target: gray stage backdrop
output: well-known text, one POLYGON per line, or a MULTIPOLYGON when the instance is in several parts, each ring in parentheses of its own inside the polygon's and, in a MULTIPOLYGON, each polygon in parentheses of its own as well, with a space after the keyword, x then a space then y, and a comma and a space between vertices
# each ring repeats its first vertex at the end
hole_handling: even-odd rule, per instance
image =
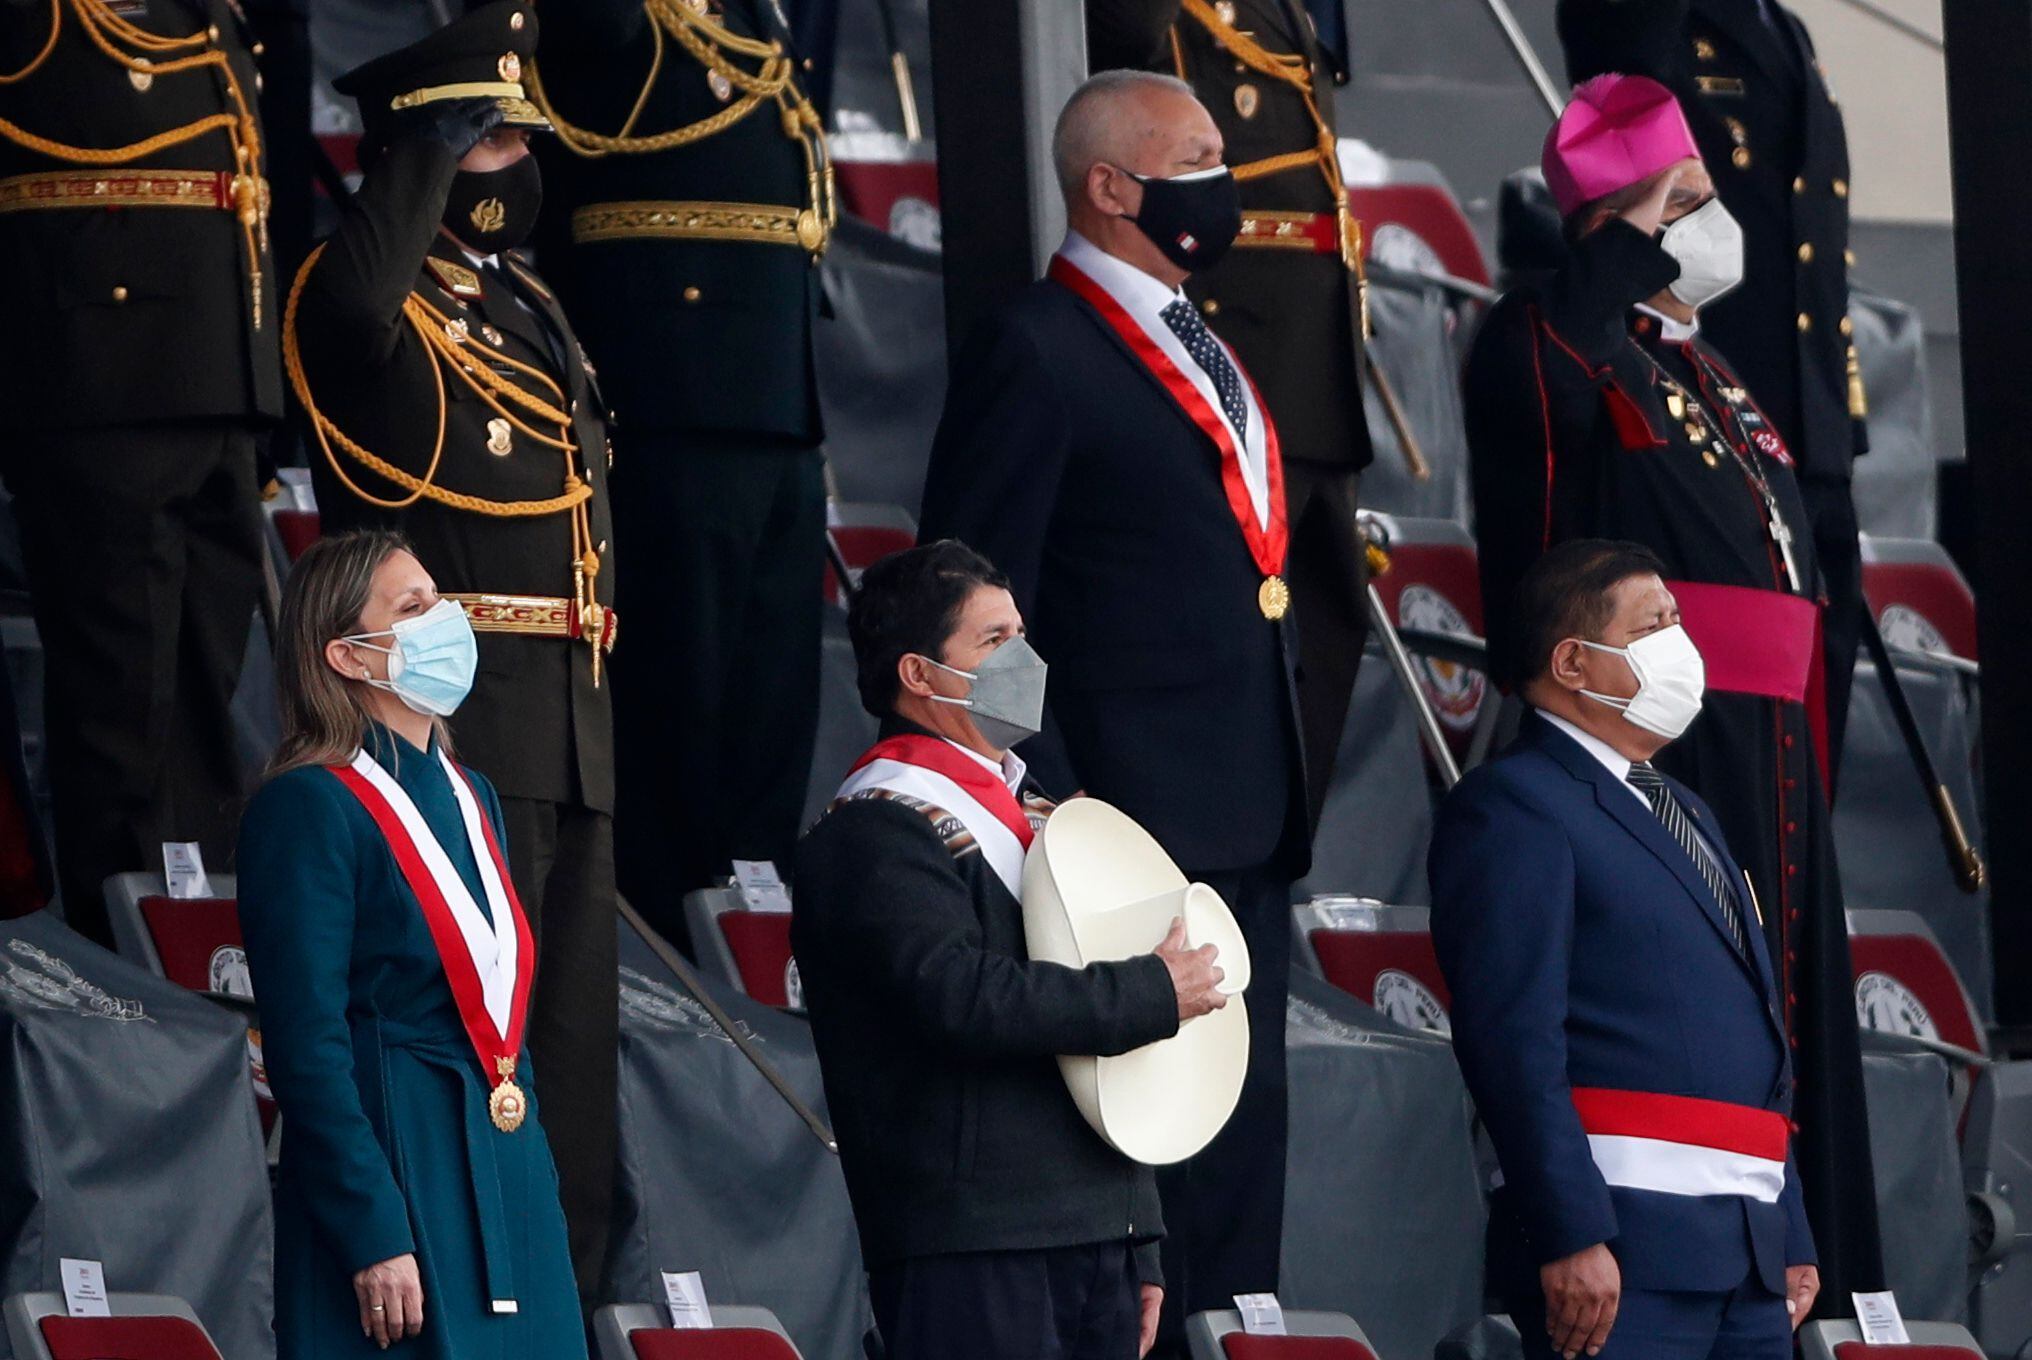
MULTIPOLYGON (((227 1360, 272 1360, 273 1234, 264 1147, 249 1076, 246 1025, 238 1016, 141 970, 78 936, 47 913, 0 923, 0 1240, 5 1256, 0 1295, 62 1288, 58 1262, 65 1257, 100 1260, 110 1291, 177 1294, 191 1303, 227 1360)), ((0 1357, 10 1349, 0 1333, 0 1357)))

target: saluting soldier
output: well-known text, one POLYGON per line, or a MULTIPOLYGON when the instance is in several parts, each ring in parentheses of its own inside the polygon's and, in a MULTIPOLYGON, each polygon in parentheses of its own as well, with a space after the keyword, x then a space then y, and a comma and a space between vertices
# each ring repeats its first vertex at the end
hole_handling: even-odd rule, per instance
POLYGON ((1242 231, 1221 261, 1189 279, 1184 290, 1257 381, 1281 435, 1291 536, 1289 572, 1301 654, 1300 705, 1312 822, 1315 826, 1328 789, 1366 633, 1366 547, 1356 523, 1359 472, 1373 457, 1362 396, 1365 326, 1361 228, 1350 212, 1338 161, 1333 116, 1334 67, 1299 0, 1088 0, 1089 58, 1094 69, 1147 66, 1187 80, 1218 126, 1244 203, 1242 231))
POLYGON ((1623 652, 1638 691, 1630 701, 1594 696, 1671 741, 1656 763, 1712 805, 1731 854, 1749 876, 1749 906, 1764 930, 1779 981, 1779 1015, 1795 1049, 1797 1158, 1828 1300, 1883 1287, 1870 1151, 1856 1133, 1865 1118, 1846 926, 1824 777, 1819 626, 1826 594, 1789 445, 1755 392, 1702 336, 1708 305, 1744 285, 1740 230, 1718 197, 1676 100, 1649 78, 1606 75, 1582 84, 1545 143, 1544 170, 1573 247, 1567 263, 1540 287, 1512 291, 1489 312, 1465 367, 1466 415, 1483 582, 1494 654, 1511 682, 1524 640, 1512 607, 1513 586, 1550 546, 1580 538, 1635 541, 1662 558, 1693 657, 1646 638, 1623 652))
POLYGON ((631 628, 619 701, 620 885, 665 934, 682 941, 681 894, 726 876, 734 858, 789 863, 800 827, 816 727, 825 509, 812 333, 820 304, 819 262, 836 215, 820 117, 799 85, 805 75, 777 0, 577 0, 545 7, 546 36, 533 92, 560 134, 544 154, 555 187, 543 254, 585 335, 617 414, 616 513, 631 547, 618 586, 631 628))
POLYGON ((1647 75, 1671 89, 1684 109, 1721 201, 1742 225, 1745 242, 1744 286, 1702 316, 1703 334, 1746 378, 1797 461, 1800 487, 1829 594, 1826 633, 1831 770, 1837 771, 1856 654, 1866 616, 1851 481, 1853 459, 1865 452, 1867 403, 1849 313, 1849 164, 1843 119, 1803 22, 1777 0, 1560 0, 1557 15, 1570 80, 1578 82, 1608 71, 1647 75))
POLYGON ((158 866, 163 841, 198 841, 215 867, 225 865, 243 786, 228 712, 262 585, 257 446, 283 410, 275 270, 268 249, 264 156, 252 43, 232 0, 17 0, 0 4, 0 243, 9 312, 0 333, 0 469, 14 498, 45 663, 47 737, 63 908, 70 925, 111 946, 101 884, 109 874, 158 866))
POLYGON ((515 885, 537 938, 538 963, 528 1042, 552 1109, 570 1111, 551 1131, 582 1298, 599 1289, 613 1179, 617 1023, 612 692, 606 657, 616 638, 604 407, 566 316, 546 282, 514 250, 538 216, 542 181, 526 140, 546 126, 521 83, 538 31, 528 4, 502 0, 334 82, 361 106, 364 179, 335 234, 306 261, 286 304, 285 360, 320 447, 313 469, 328 526, 399 526, 445 597, 463 605, 481 644, 472 698, 451 721, 460 758, 487 775, 500 794, 515 885))

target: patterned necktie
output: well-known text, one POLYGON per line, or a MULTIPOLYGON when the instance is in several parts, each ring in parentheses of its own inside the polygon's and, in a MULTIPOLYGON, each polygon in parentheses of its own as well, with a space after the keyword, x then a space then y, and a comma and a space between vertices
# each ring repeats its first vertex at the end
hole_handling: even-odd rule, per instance
POLYGON ((1628 780, 1646 799, 1660 821, 1698 868, 1719 906, 1737 951, 1745 958, 1750 956, 1740 903, 1722 868, 1694 826, 1688 813, 1664 782, 1662 775, 1646 761, 1632 764, 1628 780))
POLYGON ((1188 300, 1181 298, 1166 305, 1159 314, 1199 366, 1212 378, 1223 409, 1239 436, 1247 438, 1247 405, 1240 376, 1221 345, 1204 323, 1198 312, 1188 300))

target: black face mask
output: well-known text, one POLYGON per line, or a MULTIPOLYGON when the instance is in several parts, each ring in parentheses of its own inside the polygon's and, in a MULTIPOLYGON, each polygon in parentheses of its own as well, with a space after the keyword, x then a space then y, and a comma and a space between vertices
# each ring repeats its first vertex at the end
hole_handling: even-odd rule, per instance
POLYGON ((1219 262, 1241 230, 1241 215, 1237 184, 1226 166, 1212 171, 1196 172, 1173 179, 1130 175, 1145 188, 1141 210, 1132 220, 1174 265, 1190 272, 1202 271, 1219 262))
POLYGON ((539 166, 534 155, 526 155, 509 166, 488 172, 460 171, 454 177, 442 218, 443 225, 454 237, 480 254, 493 254, 522 244, 535 224, 543 197, 539 166))

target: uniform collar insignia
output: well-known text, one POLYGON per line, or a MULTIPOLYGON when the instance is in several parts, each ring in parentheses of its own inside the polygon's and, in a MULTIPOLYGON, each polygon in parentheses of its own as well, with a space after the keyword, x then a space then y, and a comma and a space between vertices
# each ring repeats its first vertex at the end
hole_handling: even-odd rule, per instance
POLYGON ((481 280, 476 271, 464 265, 434 255, 426 257, 424 263, 445 290, 456 297, 476 298, 482 296, 481 280))
POLYGON ((533 289, 547 302, 554 300, 550 290, 529 266, 513 253, 504 253, 501 257, 502 262, 513 270, 522 281, 533 289))

